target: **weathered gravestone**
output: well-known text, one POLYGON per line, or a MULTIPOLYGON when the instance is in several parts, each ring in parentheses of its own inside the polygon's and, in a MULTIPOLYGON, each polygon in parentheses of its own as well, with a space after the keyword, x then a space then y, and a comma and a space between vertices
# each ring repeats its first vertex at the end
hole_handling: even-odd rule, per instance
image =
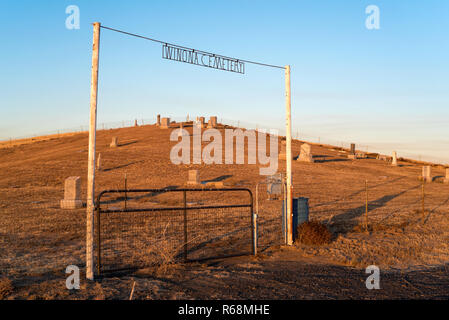
POLYGON ((355 154, 355 144, 353 143, 351 143, 350 148, 350 154, 355 154))
POLYGON ((301 145, 301 147, 299 157, 298 156, 297 161, 308 162, 314 163, 313 157, 311 151, 311 147, 309 144, 305 143, 301 145))
POLYGON ((398 165, 397 160, 397 155, 396 151, 393 151, 392 160, 392 166, 396 166, 398 165))
POLYGON ((101 171, 101 153, 100 153, 97 159, 97 163, 96 168, 97 170, 101 171))
POLYGON ((188 179, 187 184, 190 185, 196 185, 200 184, 200 181, 199 170, 189 170, 188 175, 188 179))
POLYGON ((65 180, 64 193, 64 199, 60 201, 60 205, 62 209, 73 209, 80 208, 84 205, 80 197, 80 177, 76 176, 72 176, 65 180))
POLYGON ((349 159, 357 159, 357 157, 355 149, 355 145, 356 144, 352 143, 351 142, 350 149, 348 156, 349 159))
POLYGON ((205 117, 199 117, 199 121, 202 129, 203 128, 205 127, 205 117))
POLYGON ((118 145, 118 141, 117 137, 113 137, 112 140, 111 145, 110 143, 110 147, 117 147, 118 145))
POLYGON ((279 173, 274 175, 269 176, 266 178, 267 188, 268 200, 271 200, 273 196, 276 200, 281 194, 282 196, 282 175, 283 174, 279 173))
POLYGON ((162 117, 161 122, 160 128, 163 129, 168 129, 170 126, 170 118, 163 118, 162 117))
POLYGON ((281 145, 278 158, 281 160, 286 160, 286 142, 285 140, 281 140, 281 145))
POLYGON ((208 123, 208 128, 216 128, 217 124, 217 117, 215 116, 211 116, 208 123))
POLYGON ((432 181, 431 172, 431 166, 423 166, 422 169, 422 177, 421 177, 423 181, 427 182, 431 182, 432 181))
POLYGON ((156 125, 159 126, 161 125, 161 118, 159 113, 157 116, 157 120, 156 125))

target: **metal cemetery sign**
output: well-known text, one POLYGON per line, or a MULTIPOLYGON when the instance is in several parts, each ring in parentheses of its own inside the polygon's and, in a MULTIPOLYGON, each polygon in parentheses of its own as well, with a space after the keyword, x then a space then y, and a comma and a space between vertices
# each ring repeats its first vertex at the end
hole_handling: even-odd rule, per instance
POLYGON ((245 70, 245 64, 237 59, 231 58, 192 49, 185 48, 173 45, 167 44, 163 44, 162 49, 162 58, 197 65, 216 69, 244 74, 245 70))

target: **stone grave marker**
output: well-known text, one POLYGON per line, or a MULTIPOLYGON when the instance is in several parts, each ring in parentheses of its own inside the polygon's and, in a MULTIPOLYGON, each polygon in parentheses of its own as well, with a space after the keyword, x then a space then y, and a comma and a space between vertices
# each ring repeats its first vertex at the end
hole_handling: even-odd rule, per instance
POLYGON ((98 156, 97 161, 96 169, 100 171, 101 171, 101 152, 98 156))
POLYGON ((64 199, 60 201, 60 205, 62 209, 74 209, 83 207, 83 203, 80 197, 80 177, 76 176, 72 176, 65 180, 64 191, 64 199))
POLYGON ((311 147, 309 144, 305 143, 301 145, 301 147, 299 157, 298 156, 297 161, 314 163, 314 160, 311 151, 311 147))
POLYGON ((163 129, 168 129, 170 126, 170 118, 163 118, 162 117, 161 122, 160 128, 163 129))
POLYGON ((117 147, 118 145, 118 141, 117 137, 112 137, 112 141, 110 145, 110 147, 117 147))
POLYGON ((396 166, 398 165, 397 160, 397 155, 396 151, 393 151, 392 160, 392 166, 396 166))
POLYGON ((188 175, 188 179, 187 184, 190 185, 198 185, 202 182, 200 182, 199 170, 189 170, 188 175))

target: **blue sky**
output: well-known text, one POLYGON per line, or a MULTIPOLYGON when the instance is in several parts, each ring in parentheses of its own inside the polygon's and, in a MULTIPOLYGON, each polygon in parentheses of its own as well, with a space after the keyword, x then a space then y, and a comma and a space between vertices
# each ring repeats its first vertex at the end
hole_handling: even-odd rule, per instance
MULTIPOLYGON (((225 1, 17 1, 1 0, 0 5, 0 36, 2 40, 0 86, 0 139, 87 125, 89 112, 92 22, 99 21, 104 25, 199 49, 239 58, 279 65, 290 64, 292 69, 292 105, 293 127, 306 137, 319 137, 324 140, 353 142, 370 146, 370 150, 391 153, 394 149, 401 155, 419 155, 426 159, 449 163, 449 1, 438 0, 424 1, 225 1), (365 8, 372 4, 380 8, 380 30, 368 30, 365 26, 365 8), (67 5, 77 5, 80 10, 80 30, 68 30, 65 26, 67 5)), ((160 44, 122 35, 102 29, 101 36, 98 123, 155 117, 158 113, 173 117, 204 115, 255 123, 260 126, 283 128, 285 115, 283 70, 247 65, 245 76, 161 59, 160 44)))

